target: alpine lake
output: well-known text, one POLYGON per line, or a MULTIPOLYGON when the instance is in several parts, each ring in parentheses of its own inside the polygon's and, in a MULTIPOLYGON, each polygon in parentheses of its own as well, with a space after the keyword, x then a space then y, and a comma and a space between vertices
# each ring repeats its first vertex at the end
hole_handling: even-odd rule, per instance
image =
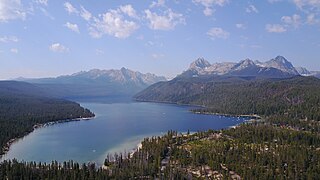
POLYGON ((231 127, 244 122, 250 118, 220 116, 214 115, 195 114, 189 111, 199 107, 147 102, 137 102, 129 100, 113 100, 105 99, 77 100, 82 106, 89 109, 97 116, 89 120, 73 121, 55 124, 36 129, 31 133, 24 137, 16 141, 11 145, 10 149, 1 159, 14 159, 26 161, 45 162, 50 163, 54 160, 61 162, 71 160, 81 163, 93 162, 101 166, 107 154, 111 154, 122 152, 132 152, 144 138, 154 136, 162 136, 170 130, 174 130, 183 133, 188 131, 192 132, 203 131, 210 129, 216 130, 231 127))

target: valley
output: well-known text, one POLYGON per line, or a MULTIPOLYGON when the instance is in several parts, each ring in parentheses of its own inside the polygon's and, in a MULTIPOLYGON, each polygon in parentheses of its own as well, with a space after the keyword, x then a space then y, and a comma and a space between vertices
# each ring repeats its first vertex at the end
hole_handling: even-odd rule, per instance
MULTIPOLYGON (((171 80, 167 81, 156 82, 133 96, 134 101, 126 96, 110 96, 104 97, 76 96, 84 101, 80 105, 88 108, 94 112, 96 116, 95 120, 60 124, 39 129, 12 145, 12 150, 5 155, 1 167, 5 173, 4 177, 17 174, 9 169, 19 168, 34 178, 45 178, 51 176, 63 178, 112 178, 119 179, 155 177, 169 179, 189 178, 238 179, 251 179, 258 175, 266 179, 283 177, 304 179, 317 177, 320 172, 319 165, 320 119, 320 80, 315 77, 297 75, 298 71, 289 62, 283 61, 289 66, 289 70, 283 68, 273 68, 283 73, 266 76, 265 72, 261 75, 253 71, 238 75, 233 74, 219 75, 212 72, 203 73, 210 64, 198 59, 190 65, 189 69, 171 80), (58 155, 52 156, 56 150, 56 146, 64 147, 58 155), (43 164, 29 164, 22 161, 41 161, 43 164), (195 74, 190 75, 190 69, 200 71, 195 74), (256 116, 260 116, 258 120, 245 121, 256 116), (141 140, 141 147, 132 151, 141 140), (39 152, 39 148, 48 150, 39 152), (240 116, 247 115, 248 119, 240 116), (241 164, 248 164, 244 168, 241 164), (53 170, 60 166, 60 170, 53 170), (16 157, 18 160, 9 160, 16 157)), ((39 82, 25 83, 29 92, 44 93, 39 82)), ((225 70, 216 70, 221 72, 225 70)))
POLYGON ((320 66, 319 59, 320 35, 320 0, 266 0, 260 1, 204 0, 100 1, 53 0, 0 0, 0 180, 130 180, 134 179, 177 180, 248 180, 269 180, 280 179, 307 180, 320 179, 320 66))

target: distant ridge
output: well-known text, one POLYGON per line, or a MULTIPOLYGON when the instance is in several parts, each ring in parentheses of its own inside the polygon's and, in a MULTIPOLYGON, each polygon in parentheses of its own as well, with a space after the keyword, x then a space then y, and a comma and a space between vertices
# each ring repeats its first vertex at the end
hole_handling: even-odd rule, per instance
POLYGON ((30 79, 18 78, 20 80, 34 84, 50 92, 56 96, 66 98, 89 97, 112 96, 131 96, 152 84, 161 81, 166 81, 167 79, 162 76, 157 76, 153 74, 149 73, 144 74, 137 71, 133 71, 126 68, 122 68, 118 70, 113 69, 109 70, 94 69, 87 71, 82 71, 69 75, 60 76, 55 78, 50 78, 30 79))
POLYGON ((256 61, 249 59, 242 60, 237 63, 227 62, 217 63, 211 64, 203 58, 199 58, 190 64, 190 67, 179 76, 184 77, 192 77, 212 75, 227 76, 250 76, 270 78, 286 78, 295 76, 299 75, 306 76, 312 76, 319 77, 320 73, 318 72, 310 72, 305 68, 297 67, 297 68, 292 65, 292 63, 282 56, 278 56, 266 62, 256 61))
POLYGON ((33 96, 50 97, 50 94, 49 94, 42 89, 38 87, 37 86, 26 82, 12 81, 0 81, 0 94, 3 96, 8 96, 6 95, 15 96, 21 96, 19 95, 26 96, 33 96))

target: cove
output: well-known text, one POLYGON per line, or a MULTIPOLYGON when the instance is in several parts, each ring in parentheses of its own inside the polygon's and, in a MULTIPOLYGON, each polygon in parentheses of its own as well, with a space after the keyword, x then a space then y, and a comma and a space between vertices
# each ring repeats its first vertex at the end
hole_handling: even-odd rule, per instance
POLYGON ((10 149, 2 158, 2 160, 15 158, 19 160, 29 161, 44 162, 50 163, 53 159, 61 162, 71 160, 83 163, 94 162, 100 165, 103 163, 104 159, 108 153, 112 154, 115 152, 131 152, 143 138, 165 134, 169 130, 175 130, 179 132, 193 132, 202 131, 210 129, 221 129, 236 125, 246 120, 246 118, 228 117, 213 115, 194 114, 190 112, 191 106, 184 106, 169 104, 142 102, 114 102, 110 103, 98 101, 100 102, 80 102, 81 105, 89 109, 96 114, 96 117, 90 120, 77 121, 57 124, 37 129, 33 132, 21 139, 11 145, 10 149))

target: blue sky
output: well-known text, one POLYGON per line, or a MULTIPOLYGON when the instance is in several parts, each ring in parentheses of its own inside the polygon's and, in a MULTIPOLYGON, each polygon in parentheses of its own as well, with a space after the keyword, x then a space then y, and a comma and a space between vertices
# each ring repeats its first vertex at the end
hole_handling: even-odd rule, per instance
POLYGON ((117 69, 124 67, 142 72, 149 72, 169 77, 173 77, 187 68, 192 61, 199 57, 203 57, 212 63, 226 61, 236 62, 246 58, 257 60, 266 61, 279 55, 283 55, 296 66, 302 66, 312 70, 320 70, 320 0, 261 0, 257 1, 231 0, 156 0, 152 1, 140 0, 131 1, 111 0, 71 0, 67 1, 55 0, 0 0, 0 79, 8 79, 20 77, 48 77, 74 73, 83 70, 89 70, 94 68, 105 69, 117 69))

